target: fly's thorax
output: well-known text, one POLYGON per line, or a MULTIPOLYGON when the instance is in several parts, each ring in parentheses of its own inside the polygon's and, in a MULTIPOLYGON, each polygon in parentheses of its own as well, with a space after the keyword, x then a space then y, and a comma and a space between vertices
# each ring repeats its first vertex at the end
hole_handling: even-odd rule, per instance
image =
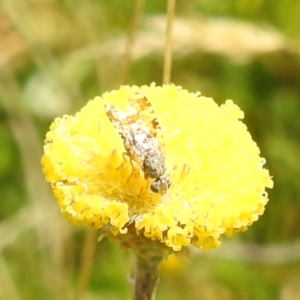
POLYGON ((143 170, 147 176, 153 179, 159 178, 160 177, 165 173, 166 169, 165 164, 165 160, 164 156, 162 152, 156 149, 149 149, 145 155, 143 165, 143 170))

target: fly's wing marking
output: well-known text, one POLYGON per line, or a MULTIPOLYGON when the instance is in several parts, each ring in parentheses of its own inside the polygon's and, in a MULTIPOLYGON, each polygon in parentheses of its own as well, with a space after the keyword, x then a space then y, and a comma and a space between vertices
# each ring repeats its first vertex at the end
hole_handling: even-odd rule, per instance
POLYGON ((108 103, 106 103, 104 109, 105 107, 105 112, 108 117, 110 121, 113 125, 117 131, 121 136, 124 142, 125 137, 124 134, 125 129, 124 122, 125 118, 125 114, 120 110, 113 105, 108 103))
POLYGON ((119 109, 114 106, 114 105, 108 103, 104 106, 105 112, 108 117, 110 121, 121 137, 126 151, 125 154, 127 154, 130 158, 134 160, 135 160, 141 167, 143 163, 141 155, 137 150, 135 146, 136 142, 134 135, 130 126, 133 123, 131 117, 129 117, 126 113, 119 109))
POLYGON ((131 119, 135 121, 140 127, 146 128, 151 137, 156 138, 159 143, 160 152, 164 155, 165 149, 164 150, 163 134, 160 125, 158 121, 153 107, 148 99, 143 94, 136 92, 135 94, 131 95, 128 99, 129 106, 131 109, 132 114, 129 115, 131 119))

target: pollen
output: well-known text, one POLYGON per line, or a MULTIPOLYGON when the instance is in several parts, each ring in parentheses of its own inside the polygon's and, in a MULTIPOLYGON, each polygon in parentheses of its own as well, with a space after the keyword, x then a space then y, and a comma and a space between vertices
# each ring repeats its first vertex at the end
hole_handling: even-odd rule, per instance
POLYGON ((75 225, 97 229, 114 238, 134 244, 142 240, 157 244, 169 251, 177 253, 192 245, 205 251, 219 247, 221 235, 231 236, 235 233, 244 231, 263 214, 268 198, 266 188, 273 188, 273 182, 268 171, 264 166, 266 162, 260 155, 260 151, 242 120, 245 114, 229 99, 220 107, 210 98, 202 96, 198 93, 191 93, 175 85, 158 86, 152 84, 148 86, 123 86, 119 89, 104 94, 91 100, 75 115, 55 119, 46 135, 42 163, 46 180, 50 183, 53 194, 62 212, 68 221, 75 225), (172 183, 165 193, 153 193, 150 187, 153 186, 153 179, 147 177, 137 162, 125 155, 126 151, 122 138, 105 113, 105 105, 110 104, 126 112, 128 99, 136 93, 142 93, 150 101, 162 131, 162 141, 165 151, 165 176, 172 183))

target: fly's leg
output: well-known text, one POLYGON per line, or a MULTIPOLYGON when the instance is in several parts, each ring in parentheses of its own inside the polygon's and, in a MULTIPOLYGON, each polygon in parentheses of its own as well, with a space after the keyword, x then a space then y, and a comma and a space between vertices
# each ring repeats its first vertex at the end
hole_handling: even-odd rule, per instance
POLYGON ((146 180, 147 184, 147 190, 149 187, 149 179, 148 181, 149 176, 145 173, 144 174, 144 179, 146 180))
POLYGON ((124 161, 125 162, 121 163, 121 164, 116 170, 118 171, 122 166, 123 168, 124 163, 125 165, 127 161, 126 159, 126 156, 129 157, 130 161, 131 161, 130 157, 127 152, 123 152, 122 156, 124 161))
POLYGON ((133 164, 131 159, 130 158, 130 162, 132 169, 132 171, 128 179, 127 180, 127 184, 133 175, 135 171, 133 164))
POLYGON ((127 152, 123 152, 122 156, 124 161, 116 170, 119 170, 122 166, 123 168, 124 163, 125 165, 127 161, 126 158, 127 157, 129 157, 129 161, 131 165, 132 169, 132 171, 128 179, 127 180, 127 184, 133 175, 135 170, 132 160, 130 156, 127 152))

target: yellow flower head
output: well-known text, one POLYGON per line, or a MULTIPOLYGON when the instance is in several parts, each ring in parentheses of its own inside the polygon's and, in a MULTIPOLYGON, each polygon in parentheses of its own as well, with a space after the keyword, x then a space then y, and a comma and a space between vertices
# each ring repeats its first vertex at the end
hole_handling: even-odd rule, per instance
POLYGON ((130 246, 147 241, 173 251, 183 250, 186 246, 193 245, 206 251, 219 246, 221 234, 231 235, 235 232, 244 231, 261 215, 268 200, 265 188, 272 188, 273 184, 268 171, 263 167, 265 160, 261 158, 259 149, 242 122, 243 112, 230 100, 219 107, 213 100, 171 85, 160 87, 154 85, 148 86, 123 86, 118 90, 107 93, 90 101, 74 116, 65 116, 54 120, 46 137, 42 161, 45 178, 51 185, 53 193, 62 212, 71 223, 101 230, 105 234, 118 238, 130 246), (147 178, 137 163, 124 154, 125 150, 123 141, 104 111, 104 103, 109 103, 122 110, 127 111, 128 98, 137 91, 147 97, 154 108, 157 119, 162 129, 165 148, 166 176, 170 178, 172 183, 166 194, 154 193, 149 188, 154 179, 147 178))

